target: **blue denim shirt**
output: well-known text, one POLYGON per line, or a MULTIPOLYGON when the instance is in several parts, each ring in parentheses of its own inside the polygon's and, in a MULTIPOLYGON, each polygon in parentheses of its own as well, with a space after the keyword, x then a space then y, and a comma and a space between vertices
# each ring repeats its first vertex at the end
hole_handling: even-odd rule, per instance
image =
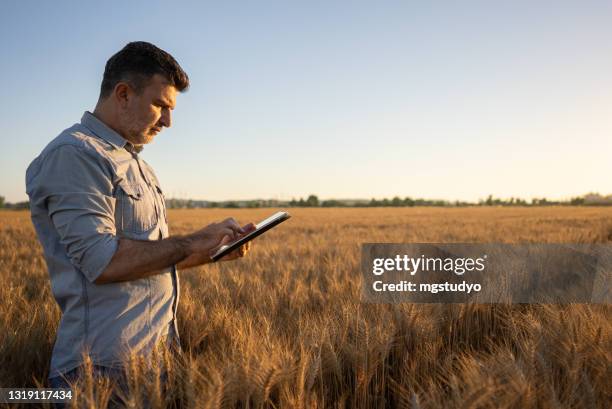
POLYGON ((62 374, 82 364, 81 351, 87 350, 95 365, 108 366, 121 366, 125 361, 125 354, 130 352, 145 353, 164 340, 170 331, 172 339, 177 340, 176 315, 179 292, 179 281, 175 266, 148 277, 131 281, 96 285, 94 281, 107 266, 115 252, 121 238, 140 240, 158 240, 169 236, 163 192, 151 167, 139 157, 137 149, 89 112, 85 112, 80 122, 65 130, 47 145, 39 156, 28 167, 26 175, 26 189, 30 199, 31 217, 43 249, 50 277, 52 293, 62 312, 51 361, 50 377, 62 374))

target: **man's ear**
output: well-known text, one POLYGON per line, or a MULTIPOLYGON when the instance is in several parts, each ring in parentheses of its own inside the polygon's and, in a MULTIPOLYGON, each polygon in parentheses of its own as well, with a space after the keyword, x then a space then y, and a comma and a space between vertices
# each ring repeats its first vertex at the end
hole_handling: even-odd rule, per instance
POLYGON ((113 96, 121 108, 126 108, 132 95, 133 91, 130 86, 130 85, 125 82, 120 82, 116 84, 113 92, 113 96))

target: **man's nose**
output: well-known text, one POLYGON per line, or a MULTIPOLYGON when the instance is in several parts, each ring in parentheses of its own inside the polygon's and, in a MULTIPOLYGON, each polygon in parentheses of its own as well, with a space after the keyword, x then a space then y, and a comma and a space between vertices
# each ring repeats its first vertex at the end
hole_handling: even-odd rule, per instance
POLYGON ((171 111, 168 109, 164 109, 163 111, 162 109, 162 114, 160 120, 161 125, 165 127, 170 127, 171 125, 171 111))

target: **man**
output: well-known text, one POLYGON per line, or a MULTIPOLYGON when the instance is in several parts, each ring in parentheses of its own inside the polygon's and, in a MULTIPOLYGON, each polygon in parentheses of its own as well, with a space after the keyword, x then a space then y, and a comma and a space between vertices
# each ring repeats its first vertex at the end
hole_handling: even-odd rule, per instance
MULTIPOLYGON (((171 113, 175 106, 177 93, 186 90, 189 84, 188 76, 171 55, 148 42, 132 42, 111 57, 106 64, 98 102, 93 113, 85 112, 80 122, 65 130, 49 144, 27 169, 26 182, 30 203, 32 220, 43 248, 50 276, 52 292, 62 312, 62 316, 51 360, 49 379, 51 387, 62 387, 79 376, 83 350, 87 350, 97 371, 105 375, 118 373, 129 352, 146 354, 161 342, 178 345, 176 318, 179 289, 177 269, 195 266, 210 262, 210 256, 220 246, 254 229, 252 223, 241 228, 232 218, 212 224, 190 235, 169 237, 163 191, 152 169, 139 155, 144 145, 151 142, 163 128, 171 126, 171 113)), ((243 257, 249 249, 247 244, 224 259, 243 257)))

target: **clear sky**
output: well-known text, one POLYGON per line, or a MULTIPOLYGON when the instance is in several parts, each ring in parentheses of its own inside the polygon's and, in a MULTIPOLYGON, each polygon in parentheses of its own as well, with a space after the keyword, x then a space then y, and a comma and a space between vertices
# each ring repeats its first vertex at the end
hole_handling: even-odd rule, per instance
POLYGON ((211 200, 265 198, 289 199, 315 193, 321 198, 379 198, 396 196, 474 200, 488 196, 565 198, 593 191, 612 194, 612 1, 535 1, 342 1, 253 1, 165 2, 5 1, 0 3, 0 76, 3 80, 0 149, 0 193, 10 201, 26 200, 24 176, 27 165, 51 139, 95 106, 105 61, 129 41, 147 40, 172 53, 191 77, 191 89, 178 96, 172 128, 163 131, 141 154, 155 169, 167 196, 211 200))

